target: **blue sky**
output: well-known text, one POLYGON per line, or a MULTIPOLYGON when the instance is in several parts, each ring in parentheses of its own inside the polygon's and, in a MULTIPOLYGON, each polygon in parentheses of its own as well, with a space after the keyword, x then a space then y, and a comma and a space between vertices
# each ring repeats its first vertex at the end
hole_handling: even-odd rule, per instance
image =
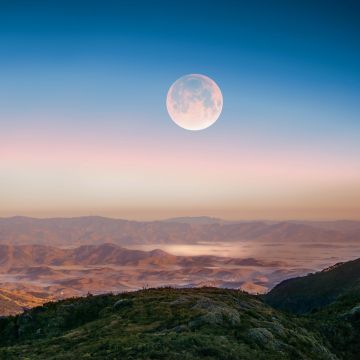
POLYGON ((227 1, 223 2, 189 1, 182 2, 100 1, 15 1, 2 6, 0 21, 2 94, 13 112, 16 103, 37 107, 41 101, 43 107, 64 106, 63 100, 70 107, 80 105, 103 109, 116 106, 121 102, 122 108, 132 112, 138 99, 136 92, 156 116, 159 109, 157 95, 163 93, 174 79, 183 74, 197 72, 211 75, 220 83, 228 99, 227 110, 239 115, 237 102, 246 95, 248 107, 260 107, 268 102, 285 108, 289 105, 300 108, 327 106, 330 114, 345 109, 348 113, 343 122, 356 126, 360 80, 358 65, 360 61, 360 47, 358 41, 360 33, 358 18, 360 7, 356 2, 331 1, 299 2, 278 1, 252 2, 227 1), (52 86, 52 92, 45 91, 52 86))
MULTIPOLYGON (((329 159, 333 158, 340 163, 344 159, 359 169, 360 143, 360 21, 360 4, 356 1, 257 1, 251 2, 227 1, 13 1, 0 2, 0 140, 11 142, 12 137, 24 136, 38 142, 38 133, 45 132, 50 139, 77 133, 81 143, 88 135, 127 142, 141 148, 149 135, 155 143, 171 144, 175 151, 199 145, 204 149, 221 148, 226 161, 240 149, 249 153, 261 147, 263 152, 312 153, 320 159, 327 154, 329 159), (164 108, 166 92, 174 80, 187 73, 200 73, 210 76, 219 84, 224 96, 224 113, 215 125, 195 137, 173 126, 164 108)), ((274 153, 274 162, 282 164, 274 153)))

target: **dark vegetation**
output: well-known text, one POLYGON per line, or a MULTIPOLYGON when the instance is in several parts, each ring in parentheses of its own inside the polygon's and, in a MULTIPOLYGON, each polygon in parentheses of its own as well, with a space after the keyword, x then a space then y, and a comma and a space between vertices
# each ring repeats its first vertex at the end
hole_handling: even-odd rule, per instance
POLYGON ((318 332, 326 341, 328 348, 341 359, 360 359, 360 259, 356 260, 337 264, 320 272, 306 276, 287 280, 281 283, 277 286, 264 297, 265 301, 273 307, 290 313, 301 314, 306 314, 305 319, 308 319, 314 331, 318 332))
POLYGON ((146 290, 118 295, 91 296, 52 303, 33 309, 15 317, 7 317, 0 321, 0 358, 5 359, 171 359, 295 359, 335 359, 326 348, 320 336, 303 327, 300 320, 294 319, 271 308, 255 297, 239 291, 210 288, 176 290, 169 288, 146 290))
POLYGON ((266 302, 275 308, 295 313, 301 314, 313 312, 337 300, 340 296, 344 295, 348 292, 353 292, 360 289, 360 259, 348 262, 337 264, 320 272, 303 277, 299 277, 283 281, 283 282, 276 286, 265 296, 266 302))
POLYGON ((319 273, 285 282, 273 290, 268 296, 262 297, 250 295, 241 291, 212 288, 185 289, 159 288, 115 295, 111 294, 68 299, 28 310, 21 315, 0 318, 0 359, 131 359, 182 360, 199 359, 228 360, 337 359, 358 360, 360 352, 360 293, 358 285, 359 273, 358 260, 319 273), (283 304, 292 304, 285 311, 276 309, 265 302, 270 302, 274 307, 285 308, 283 304), (298 303, 301 315, 291 313, 298 303), (291 291, 285 288, 291 286, 291 291), (280 297, 286 296, 286 301, 280 297))
POLYGON ((351 359, 353 360, 360 359, 360 292, 358 288, 357 290, 349 291, 344 295, 340 296, 337 301, 322 309, 316 310, 311 314, 312 321, 314 328, 321 334, 323 338, 327 340, 328 347, 332 352, 337 354, 340 359, 351 359))

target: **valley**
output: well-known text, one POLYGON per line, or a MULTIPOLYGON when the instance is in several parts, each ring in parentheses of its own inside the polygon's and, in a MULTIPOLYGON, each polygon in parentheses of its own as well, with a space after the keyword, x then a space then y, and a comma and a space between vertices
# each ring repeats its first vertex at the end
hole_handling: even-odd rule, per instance
POLYGON ((244 222, 235 223, 213 218, 182 218, 147 223, 94 217, 59 219, 39 219, 17 217, 0 219, 0 289, 8 295, 0 297, 0 315, 14 314, 47 301, 94 294, 127 292, 145 288, 169 286, 179 288, 209 286, 243 290, 253 294, 264 294, 282 281, 286 279, 318 271, 335 263, 355 259, 360 253, 360 238, 356 236, 360 228, 360 222, 349 221, 304 223, 244 222), (327 244, 330 235, 331 242, 327 244))

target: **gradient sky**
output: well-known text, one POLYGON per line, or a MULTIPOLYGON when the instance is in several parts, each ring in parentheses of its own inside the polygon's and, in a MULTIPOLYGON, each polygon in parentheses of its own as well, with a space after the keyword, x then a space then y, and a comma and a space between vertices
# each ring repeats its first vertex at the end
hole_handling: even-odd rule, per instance
POLYGON ((150 219, 189 215, 209 215, 232 219, 330 219, 339 218, 360 219, 360 3, 356 1, 149 1, 27 1, 0 1, 0 216, 26 215, 35 216, 70 216, 91 214, 138 219, 150 219), (190 73, 201 73, 214 79, 223 92, 224 104, 222 116, 211 128, 195 133, 181 129, 173 123, 166 112, 165 101, 168 88, 179 77, 190 73))

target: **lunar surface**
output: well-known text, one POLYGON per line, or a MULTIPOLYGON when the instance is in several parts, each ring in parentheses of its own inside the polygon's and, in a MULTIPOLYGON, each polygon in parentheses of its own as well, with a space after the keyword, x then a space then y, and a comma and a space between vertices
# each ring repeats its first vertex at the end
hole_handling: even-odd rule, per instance
POLYGON ((170 88, 167 95, 166 106, 171 119, 179 126, 185 129, 194 131, 205 129, 214 124, 219 117, 221 113, 223 105, 223 99, 221 91, 217 84, 213 80, 206 76, 199 74, 190 74, 182 77, 175 81, 170 88))

